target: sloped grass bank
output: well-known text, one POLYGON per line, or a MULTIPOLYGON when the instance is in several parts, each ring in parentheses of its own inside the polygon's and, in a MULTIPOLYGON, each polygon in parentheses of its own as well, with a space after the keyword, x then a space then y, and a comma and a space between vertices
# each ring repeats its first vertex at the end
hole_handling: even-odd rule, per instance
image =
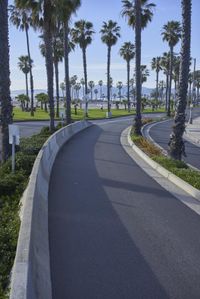
POLYGON ((153 160, 158 163, 163 167, 194 187, 200 190, 200 172, 192 169, 185 163, 186 162, 174 160, 170 158, 163 155, 160 149, 150 142, 145 138, 141 136, 137 136, 135 135, 133 130, 131 130, 131 138, 134 143, 153 160))
POLYGON ((20 225, 19 211, 20 209, 20 200, 24 191, 26 188, 35 159, 37 155, 47 138, 51 135, 48 128, 43 128, 40 133, 31 137, 22 139, 16 155, 16 171, 13 175, 11 171, 11 161, 10 159, 5 163, 0 166, 0 299, 8 298, 10 274, 14 261, 20 225))

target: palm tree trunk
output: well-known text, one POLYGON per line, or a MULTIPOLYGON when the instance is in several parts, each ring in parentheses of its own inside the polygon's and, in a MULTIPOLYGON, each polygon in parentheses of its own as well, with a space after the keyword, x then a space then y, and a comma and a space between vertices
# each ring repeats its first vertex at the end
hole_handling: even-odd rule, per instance
POLYGON ((165 104, 165 109, 167 112, 168 106, 168 99, 169 85, 169 77, 168 72, 167 70, 166 79, 166 90, 165 99, 166 97, 165 104))
POLYGON ((60 96, 59 95, 59 74, 58 63, 56 60, 54 63, 55 72, 56 88, 56 117, 59 117, 59 100, 60 96))
POLYGON ((136 17, 135 34, 135 45, 136 49, 135 53, 136 73, 136 112, 134 130, 136 135, 141 135, 141 128, 142 124, 141 117, 141 0, 135 0, 136 17))
POLYGON ((29 105, 28 104, 29 93, 28 88, 28 75, 29 74, 25 73, 25 77, 26 87, 26 93, 27 99, 26 106, 27 110, 29 105))
POLYGON ((159 93, 158 89, 159 77, 159 71, 156 71, 156 105, 158 108, 158 101, 159 93))
POLYGON ((48 0, 44 0, 44 38, 46 54, 45 58, 46 62, 47 78, 48 96, 49 100, 50 118, 50 131, 53 132, 55 128, 54 119, 55 115, 54 106, 54 91, 53 89, 54 83, 53 76, 54 78, 53 67, 53 58, 52 37, 51 28, 50 26, 51 22, 50 17, 48 12, 51 6, 51 2, 48 0))
POLYGON ((110 63, 111 51, 111 47, 109 46, 108 45, 107 61, 107 99, 108 103, 107 101, 108 109, 108 115, 110 112, 110 63))
POLYGON ((174 159, 180 160, 185 153, 183 138, 183 134, 185 130, 185 113, 187 102, 188 79, 189 77, 190 58, 191 36, 191 0, 182 0, 182 29, 183 27, 181 50, 181 65, 180 84, 178 96, 177 108, 175 116, 173 129, 169 143, 170 147, 170 156, 174 159))
POLYGON ((65 75, 66 93, 66 124, 70 124, 71 122, 71 103, 70 86, 69 69, 69 31, 68 22, 66 22, 66 24, 64 26, 64 44, 65 62, 65 75))
POLYGON ((171 95, 172 83, 172 79, 173 63, 173 48, 171 45, 170 50, 170 66, 169 81, 168 99, 168 105, 167 116, 170 116, 171 114, 171 95))
MULTIPOLYGON (((85 95, 86 97, 88 93, 87 78, 87 67, 86 52, 86 48, 84 48, 82 49, 83 57, 83 66, 84 72, 85 88, 85 95)), ((85 116, 88 117, 88 100, 86 99, 85 98, 86 106, 85 116)))
POLYGON ((8 157, 10 153, 9 138, 8 129, 8 125, 12 123, 12 108, 10 94, 10 82, 9 59, 9 53, 8 30, 8 0, 2 0, 0 3, 0 60, 0 95, 1 107, 2 125, 1 129, 2 147, 2 160, 5 161, 8 157))
POLYGON ((30 80, 31 96, 31 116, 34 116, 34 89, 33 82, 32 67, 31 58, 30 51, 29 38, 28 29, 26 26, 25 30, 26 36, 27 45, 27 49, 29 61, 30 76, 30 80))
POLYGON ((130 112, 130 62, 128 59, 127 64, 127 93, 128 107, 128 112, 130 112))

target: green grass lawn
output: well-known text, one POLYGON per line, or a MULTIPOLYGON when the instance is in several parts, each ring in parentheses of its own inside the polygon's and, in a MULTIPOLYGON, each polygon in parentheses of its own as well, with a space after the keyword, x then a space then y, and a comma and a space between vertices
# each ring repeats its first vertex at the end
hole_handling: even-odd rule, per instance
MULTIPOLYGON (((49 120, 49 113, 47 113, 39 108, 37 110, 34 114, 35 115, 31 117, 30 112, 24 112, 19 108, 14 107, 13 111, 14 115, 14 121, 32 121, 45 120, 49 120)), ((92 108, 94 109, 89 109, 88 115, 89 114, 88 120, 89 119, 99 119, 106 118, 106 109, 102 110, 101 110, 97 108, 96 109, 92 108)), ((122 110, 112 109, 112 117, 118 117, 123 116, 134 115, 136 111, 132 110, 129 114, 127 110, 122 110)), ((84 116, 83 110, 79 109, 78 108, 78 113, 76 116, 72 107, 72 119, 76 121, 81 120, 85 117, 84 116)), ((147 109, 142 112, 144 113, 153 113, 152 109, 147 109)), ((159 109, 155 111, 153 112, 164 112, 164 109, 159 109)))

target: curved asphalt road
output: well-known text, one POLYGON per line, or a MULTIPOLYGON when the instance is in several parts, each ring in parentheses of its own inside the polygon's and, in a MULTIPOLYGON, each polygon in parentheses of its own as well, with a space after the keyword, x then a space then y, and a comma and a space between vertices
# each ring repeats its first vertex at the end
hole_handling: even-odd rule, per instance
POLYGON ((50 184, 49 199, 49 232, 51 271, 53 290, 53 299, 163 299, 167 298, 186 299, 200 299, 200 293, 200 217, 176 199, 153 180, 127 155, 120 144, 120 135, 123 129, 129 125, 131 121, 111 122, 95 125, 73 137, 60 151, 54 165, 50 184))
MULTIPOLYGON (((154 141, 167 151, 168 149, 168 144, 172 130, 172 128, 174 121, 170 120, 168 121, 156 124, 150 128, 149 133, 149 134, 154 141)), ((183 157, 184 161, 197 168, 200 169, 200 148, 192 143, 189 143, 191 142, 185 140, 185 149, 187 156, 188 157, 183 157)), ((194 118, 199 116, 200 114, 200 109, 198 108, 194 110, 193 116, 194 118)))

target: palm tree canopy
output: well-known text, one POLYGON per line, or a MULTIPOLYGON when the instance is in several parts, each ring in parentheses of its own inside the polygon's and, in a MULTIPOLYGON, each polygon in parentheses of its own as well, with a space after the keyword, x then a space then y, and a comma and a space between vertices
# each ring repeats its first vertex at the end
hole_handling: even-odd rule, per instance
POLYGON ((110 20, 106 23, 107 22, 103 22, 103 25, 101 30, 100 31, 101 35, 101 39, 103 43, 104 43, 109 47, 111 47, 117 43, 118 38, 120 38, 120 26, 117 25, 117 22, 115 22, 111 20, 110 20))
POLYGON ((170 52, 164 52, 162 57, 161 58, 161 66, 164 72, 164 74, 165 74, 169 73, 170 59, 170 52))
POLYGON ((158 72, 162 70, 161 61, 161 57, 154 57, 152 60, 151 64, 152 70, 156 70, 154 71, 158 72))
POLYGON ((95 84, 94 85, 94 81, 90 81, 89 80, 88 85, 91 89, 94 88, 95 84))
POLYGON ((125 42, 122 46, 120 50, 120 56, 125 60, 128 62, 129 62, 133 59, 135 55, 135 50, 134 52, 135 47, 134 44, 133 44, 130 42, 125 42))
POLYGON ((100 87, 101 86, 103 85, 103 81, 101 80, 100 79, 98 83, 100 87))
POLYGON ((31 25, 32 27, 32 20, 31 16, 30 11, 26 10, 28 9, 18 8, 17 6, 11 5, 9 6, 10 16, 10 20, 13 25, 17 27, 15 28, 22 30, 22 31, 27 30, 28 30, 31 25))
MULTIPOLYGON (((134 28, 135 28, 135 24, 136 18, 135 19, 136 14, 135 5, 135 0, 122 0, 122 2, 123 8, 121 13, 123 17, 127 18, 128 22, 128 25, 134 28)), ((141 0, 141 28, 144 29, 147 25, 148 23, 152 21, 153 15, 153 9, 154 9, 156 5, 153 3, 149 2, 149 0, 141 0)))
POLYGON ((72 40, 74 43, 79 45, 81 49, 86 49, 89 44, 91 44, 93 35, 95 32, 93 29, 93 24, 90 22, 85 20, 81 20, 76 22, 75 21, 74 27, 71 31, 72 40))
POLYGON ((59 17, 59 21, 60 19, 63 23, 68 22, 72 14, 76 12, 76 10, 80 7, 81 3, 81 1, 79 0, 56 0, 56 12, 59 17))
POLYGON ((163 41, 167 41, 170 47, 174 47, 178 42, 181 37, 182 29, 180 23, 177 21, 169 21, 168 23, 163 26, 163 30, 162 34, 163 38, 163 41))
MULTIPOLYGON (((29 57, 27 56, 21 56, 17 59, 19 59, 18 65, 20 70, 25 74, 28 74, 30 72, 29 57)), ((33 60, 31 60, 31 65, 33 62, 33 60)))

